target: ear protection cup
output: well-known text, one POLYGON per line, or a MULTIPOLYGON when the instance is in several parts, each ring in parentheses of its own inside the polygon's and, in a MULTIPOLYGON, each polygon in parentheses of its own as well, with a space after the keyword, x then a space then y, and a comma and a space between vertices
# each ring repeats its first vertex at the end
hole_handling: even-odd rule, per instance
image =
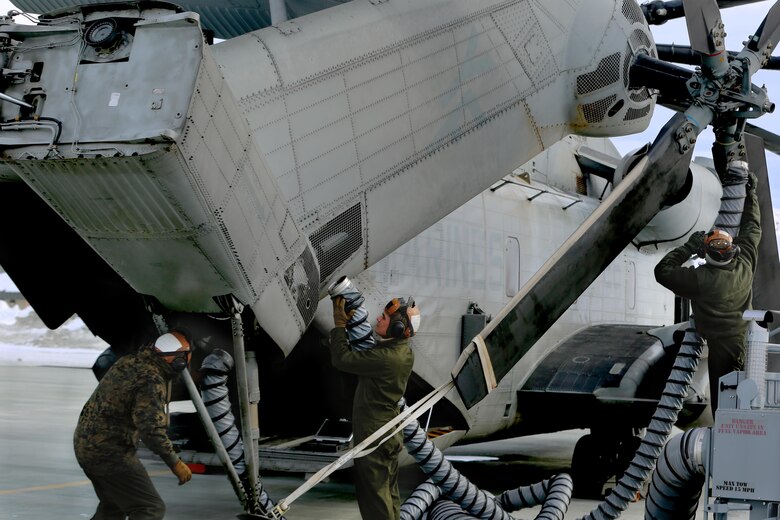
POLYGON ((408 302, 401 298, 393 298, 385 307, 385 313, 389 316, 391 320, 388 326, 387 333, 390 337, 397 339, 406 338, 410 337, 413 333, 411 324, 409 320, 409 306, 414 307, 414 301, 410 296, 408 302))
MULTIPOLYGON (((407 327, 405 322, 401 319, 393 319, 388 326, 388 334, 392 337, 397 339, 404 338, 407 327)), ((405 313, 406 311, 406 307, 401 307, 400 312, 405 313)))

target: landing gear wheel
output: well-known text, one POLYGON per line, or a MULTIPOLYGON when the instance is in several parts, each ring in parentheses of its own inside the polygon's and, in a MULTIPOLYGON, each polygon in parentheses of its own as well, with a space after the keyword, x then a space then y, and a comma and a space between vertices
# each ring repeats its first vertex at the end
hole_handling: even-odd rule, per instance
POLYGON ((573 493, 577 498, 596 499, 603 499, 603 486, 614 473, 613 455, 598 439, 591 434, 587 434, 579 439, 575 446, 572 458, 571 474, 574 486, 573 493))

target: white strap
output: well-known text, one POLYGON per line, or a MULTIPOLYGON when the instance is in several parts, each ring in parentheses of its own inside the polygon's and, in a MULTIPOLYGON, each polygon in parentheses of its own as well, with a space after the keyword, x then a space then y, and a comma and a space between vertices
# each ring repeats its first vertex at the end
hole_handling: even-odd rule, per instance
POLYGON ((384 437, 378 445, 390 438, 435 405, 440 400, 452 389, 454 382, 449 381, 433 391, 390 421, 360 443, 345 453, 335 461, 321 469, 287 497, 277 503, 276 507, 271 512, 274 518, 281 518, 289 509, 291 504, 301 496, 341 467, 353 458, 367 454, 375 448, 363 452, 366 448, 393 429, 393 433, 384 437))

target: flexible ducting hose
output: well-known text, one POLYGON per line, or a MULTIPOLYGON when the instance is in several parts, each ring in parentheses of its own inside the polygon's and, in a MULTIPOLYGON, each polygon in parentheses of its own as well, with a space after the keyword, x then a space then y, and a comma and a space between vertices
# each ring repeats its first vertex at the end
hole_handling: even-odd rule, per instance
POLYGON ((680 519, 694 519, 706 474, 705 455, 709 450, 711 428, 697 428, 677 435, 668 442, 653 474, 645 504, 645 520, 651 520, 671 518, 680 519))
POLYGON ((535 519, 563 519, 570 503, 573 490, 573 482, 570 475, 563 473, 554 476, 541 482, 532 485, 520 487, 516 489, 506 491, 495 497, 503 509, 510 512, 541 505, 543 506, 535 519))
MULTIPOLYGON (((542 504, 541 510, 535 518, 539 520, 562 520, 568 508, 573 488, 572 478, 566 474, 560 474, 536 484, 525 486, 505 492, 494 498, 506 512, 516 511, 542 504)), ((431 488, 439 489, 429 481, 425 481, 418 489, 425 489, 425 501, 430 500, 434 505, 428 504, 429 510, 428 520, 469 520, 477 517, 464 511, 460 505, 448 499, 432 499, 431 488)), ((405 517, 401 514, 401 520, 416 520, 422 517, 417 508, 414 516, 405 517)))
POLYGON ((345 300, 345 311, 348 312, 354 309, 354 314, 350 317, 346 324, 346 330, 347 336, 351 349, 355 351, 363 351, 368 350, 376 346, 372 327, 368 319, 368 313, 363 306, 365 299, 360 291, 356 289, 347 276, 343 276, 327 289, 331 297, 342 296, 345 300))
POLYGON ((598 507, 582 518, 588 520, 616 519, 636 499, 637 493, 650 475, 677 419, 702 354, 703 344, 695 328, 693 317, 687 325, 681 346, 657 407, 636 453, 625 472, 611 493, 598 507))
MULTIPOLYGON (((703 342, 695 327, 693 316, 685 329, 685 334, 678 354, 659 403, 638 449, 628 468, 610 495, 594 510, 582 519, 591 520, 616 519, 628 506, 653 470, 663 447, 666 443, 680 411, 703 350, 703 342)), ((722 180, 723 192, 718 216, 713 227, 724 230, 736 237, 741 223, 746 193, 746 184, 749 178, 748 165, 745 161, 731 161, 722 180)), ((685 512, 676 511, 668 518, 673 519, 681 518, 685 512)))
MULTIPOLYGON (((439 499, 434 502, 433 509, 428 510, 430 520, 435 519, 456 518, 460 519, 474 517, 486 520, 513 520, 510 514, 502 508, 503 502, 516 510, 526 504, 545 503, 536 519, 562 520, 568 507, 573 487, 570 475, 559 475, 540 484, 505 493, 501 502, 491 494, 479 489, 457 470, 452 465, 429 439, 416 420, 403 428, 404 444, 409 454, 416 460, 428 479, 421 487, 425 496, 413 508, 418 511, 423 501, 433 497, 435 493, 430 491, 429 485, 436 485, 447 500, 439 499), (535 501, 532 497, 533 493, 538 493, 539 497, 535 501), (461 516, 450 516, 456 513, 461 516)), ((408 517, 401 517, 416 520, 411 505, 407 507, 408 517)), ((402 411, 408 408, 403 398, 399 404, 402 411)))
POLYGON ((400 508, 400 520, 419 520, 428 511, 431 506, 441 495, 441 491, 439 487, 434 484, 429 480, 427 480, 418 486, 404 502, 400 508))
MULTIPOLYGON (((204 359, 200 369, 203 376, 201 386, 201 394, 209 415, 216 429, 245 490, 248 484, 247 469, 244 459, 243 443, 231 409, 227 385, 228 373, 232 370, 234 363, 231 354, 221 349, 216 349, 204 359)), ((258 499, 258 505, 264 513, 272 510, 275 505, 258 479, 258 487, 256 495, 258 499)))
MULTIPOLYGON (((417 421, 413 421, 403 428, 404 444, 408 452, 416 461, 431 482, 440 488, 442 494, 459 505, 461 509, 478 518, 489 520, 512 520, 511 516, 498 505, 493 496, 479 489, 457 470, 452 465, 443 455, 439 449, 429 440, 417 421)), ((405 410, 407 406, 403 398, 400 404, 401 411, 405 410)))
POLYGON ((728 165, 726 174, 723 179, 722 183, 723 187, 723 192, 720 209, 713 228, 723 230, 729 233, 732 237, 736 237, 739 231, 746 195, 746 186, 749 176, 747 163, 743 161, 732 161, 728 165))

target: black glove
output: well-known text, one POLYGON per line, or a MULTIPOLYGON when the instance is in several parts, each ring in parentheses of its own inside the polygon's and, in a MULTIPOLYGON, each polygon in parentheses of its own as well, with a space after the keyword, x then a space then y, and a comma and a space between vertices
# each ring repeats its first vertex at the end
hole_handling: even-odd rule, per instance
POLYGON ((703 253, 704 249, 704 240, 707 234, 706 232, 702 231, 695 231, 689 238, 685 245, 693 253, 703 253))
POLYGON ((752 172, 750 172, 746 186, 746 191, 749 193, 753 192, 756 188, 758 184, 758 180, 756 175, 752 172))

